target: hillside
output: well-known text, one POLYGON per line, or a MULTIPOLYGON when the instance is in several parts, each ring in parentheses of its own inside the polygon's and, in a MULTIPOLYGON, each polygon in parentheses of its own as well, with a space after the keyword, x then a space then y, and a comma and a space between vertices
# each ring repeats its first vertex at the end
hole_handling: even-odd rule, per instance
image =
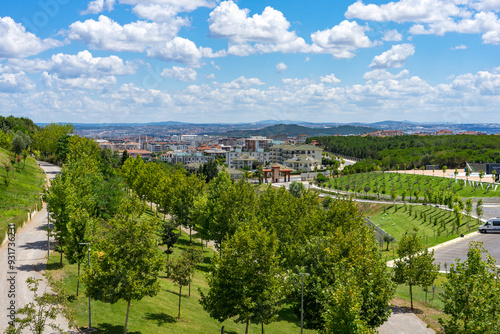
POLYGON ((378 129, 369 127, 355 126, 342 126, 327 128, 313 128, 292 124, 281 124, 277 125, 271 126, 256 130, 237 130, 220 133, 218 134, 233 137, 267 136, 281 135, 292 136, 297 136, 301 134, 304 134, 308 136, 329 136, 338 134, 339 135, 358 135, 363 133, 377 131, 378 129))
POLYGON ((35 203, 41 206, 40 195, 43 190, 44 179, 45 177, 42 171, 38 166, 36 160, 32 158, 26 159, 26 165, 24 168, 21 160, 19 170, 15 170, 14 175, 11 168, 9 172, 9 179, 8 186, 5 181, 6 171, 4 163, 10 164, 8 152, 0 148, 0 239, 4 237, 8 223, 15 223, 17 227, 27 218, 27 212, 35 208, 35 203))

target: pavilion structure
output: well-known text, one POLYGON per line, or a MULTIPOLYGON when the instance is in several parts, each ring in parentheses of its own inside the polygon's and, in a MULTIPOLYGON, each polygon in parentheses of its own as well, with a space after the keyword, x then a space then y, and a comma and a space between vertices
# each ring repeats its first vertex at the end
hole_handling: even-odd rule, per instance
POLYGON ((286 168, 282 168, 278 165, 274 165, 269 169, 263 169, 265 183, 268 183, 268 179, 269 175, 271 178, 271 182, 275 183, 279 183, 280 181, 280 175, 283 175, 283 182, 290 182, 290 177, 292 170, 293 169, 286 168))

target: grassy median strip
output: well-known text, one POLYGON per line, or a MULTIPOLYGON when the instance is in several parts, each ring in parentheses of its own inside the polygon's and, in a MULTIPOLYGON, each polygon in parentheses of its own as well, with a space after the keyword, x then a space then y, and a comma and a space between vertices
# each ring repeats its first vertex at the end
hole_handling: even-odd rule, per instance
POLYGON ((9 153, 3 149, 0 149, 0 240, 5 235, 8 223, 15 223, 18 228, 27 218, 28 211, 35 209, 36 205, 41 206, 40 193, 44 188, 45 175, 41 169, 37 164, 36 160, 32 158, 27 158, 25 167, 22 159, 17 167, 17 162, 14 172, 11 165, 8 177, 4 163, 10 165, 9 153), (7 176, 9 181, 4 181, 7 176))

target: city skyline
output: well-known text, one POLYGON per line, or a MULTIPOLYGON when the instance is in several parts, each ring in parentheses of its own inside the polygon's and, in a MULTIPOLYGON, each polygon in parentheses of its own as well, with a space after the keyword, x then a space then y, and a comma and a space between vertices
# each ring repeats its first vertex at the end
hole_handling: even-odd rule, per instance
POLYGON ((39 123, 58 122, 91 123, 140 123, 170 121, 193 123, 225 123, 256 122, 262 120, 350 123, 355 122, 400 121, 458 123, 477 123, 498 122, 495 118, 500 99, 500 19, 500 1, 446 0, 356 1, 289 1, 135 0, 101 0, 78 2, 66 0, 29 0, 22 3, 8 2, 0 4, 0 105, 3 115, 26 116, 39 123))

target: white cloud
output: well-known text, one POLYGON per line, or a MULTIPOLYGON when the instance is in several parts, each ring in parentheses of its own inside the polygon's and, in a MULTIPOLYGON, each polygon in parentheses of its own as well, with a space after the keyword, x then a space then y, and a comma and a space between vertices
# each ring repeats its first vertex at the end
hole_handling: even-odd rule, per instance
POLYGON ((402 36, 398 31, 394 29, 395 30, 389 30, 385 31, 382 40, 387 41, 393 41, 398 42, 402 40, 402 36))
POLYGON ((196 81, 197 77, 197 72, 191 68, 173 66, 171 69, 167 68, 163 70, 161 76, 166 77, 174 78, 174 79, 185 82, 191 81, 192 82, 196 81))
POLYGON ((453 50, 463 50, 467 49, 467 46, 462 44, 463 45, 459 45, 451 48, 453 50))
POLYGON ((452 82, 451 87, 454 89, 461 91, 475 91, 479 94, 486 96, 500 96, 500 74, 496 73, 492 73, 485 71, 480 71, 475 74, 468 74, 457 76, 457 78, 452 82))
POLYGON ((415 50, 414 46, 410 44, 402 44, 398 45, 395 45, 389 50, 385 52, 378 56, 375 56, 372 62, 369 66, 375 68, 396 68, 403 67, 410 56, 414 54, 415 50))
POLYGON ((400 23, 405 22, 430 22, 443 21, 452 16, 466 16, 467 12, 451 1, 435 0, 402 0, 385 4, 379 6, 372 4, 365 5, 362 1, 358 0, 357 2, 349 6, 345 14, 346 18, 351 19, 355 18, 370 21, 384 22, 391 21, 400 23))
POLYGON ((142 52, 149 46, 168 41, 175 37, 182 26, 186 24, 186 19, 178 18, 170 22, 161 24, 142 21, 132 22, 123 26, 102 14, 97 21, 90 19, 83 22, 78 21, 70 24, 68 36, 71 40, 76 40, 81 41, 95 49, 114 51, 121 51, 142 52))
POLYGON ((97 14, 106 10, 107 11, 112 11, 115 3, 115 0, 94 0, 90 2, 89 3, 87 9, 81 13, 82 15, 93 14, 97 14))
POLYGON ((320 81, 324 83, 337 84, 341 82, 341 80, 335 77, 336 76, 332 73, 333 74, 322 76, 320 77, 320 81))
POLYGON ((36 85, 26 76, 24 72, 21 72, 12 74, 5 73, 0 76, 0 92, 5 92, 10 93, 30 91, 34 89, 36 85))
POLYGON ((397 74, 393 74, 385 70, 379 69, 375 69, 377 70, 370 71, 365 73, 363 77, 364 80, 373 80, 377 81, 386 80, 397 80, 408 77, 409 75, 409 71, 405 69, 401 71, 397 74))
POLYGON ((221 87, 227 89, 244 89, 248 88, 252 86, 259 86, 264 85, 266 84, 259 79, 257 78, 246 78, 243 76, 240 77, 228 83, 224 83, 220 84, 221 87))
POLYGON ((306 85, 311 84, 311 80, 310 80, 306 78, 302 79, 294 78, 283 78, 282 81, 282 83, 286 85, 297 86, 302 86, 306 85))
POLYGON ((11 17, 0 17, 0 58, 23 58, 37 54, 49 49, 62 46, 64 42, 48 38, 42 40, 32 33, 27 31, 23 25, 15 22, 11 17))
POLYGON ((296 35, 295 31, 289 31, 290 24, 281 12, 268 6, 264 10, 261 14, 255 14, 251 17, 248 16, 250 10, 246 9, 241 9, 232 1, 224 1, 210 13, 209 26, 211 36, 217 38, 227 38, 230 44, 228 50, 228 54, 241 56, 259 52, 263 53, 276 52, 289 53, 298 52, 302 52, 308 49, 308 46, 304 40, 296 35))
POLYGON ((107 57, 93 57, 89 51, 85 50, 80 52, 76 55, 62 54, 64 53, 54 54, 49 60, 35 59, 9 59, 6 65, 0 69, 0 72, 7 72, 12 73, 20 71, 35 73, 46 71, 50 73, 57 73, 60 78, 74 78, 82 76, 99 77, 113 75, 128 75, 136 73, 137 67, 136 63, 128 61, 125 64, 122 59, 114 55, 107 57))
POLYGON ((210 62, 210 63, 215 69, 220 70, 222 69, 213 61, 210 62))
POLYGON ((500 0, 472 0, 470 6, 473 8, 477 10, 484 11, 493 11, 497 12, 500 11, 500 0))
POLYGON ((275 66, 276 70, 278 73, 282 73, 287 69, 287 65, 285 63, 281 62, 279 63, 275 66))
POLYGON ((59 74, 50 74, 44 71, 41 76, 41 80, 47 89, 68 90, 72 89, 77 90, 96 90, 110 89, 115 86, 117 81, 114 76, 94 77, 81 76, 77 77, 70 77, 62 78, 57 75, 59 74))
POLYGON ((120 0, 120 2, 136 6, 131 10, 139 17, 158 22, 167 22, 175 18, 178 13, 185 12, 190 12, 201 7, 215 8, 215 3, 211 1, 199 0, 149 0, 145 1, 137 0, 120 0))
POLYGON ((355 56, 354 51, 360 48, 368 48, 374 46, 376 43, 372 43, 365 33, 369 28, 366 26, 361 26, 356 23, 357 22, 344 20, 338 25, 330 29, 314 32, 311 36, 313 42, 312 51, 315 53, 326 53, 331 54, 336 58, 351 58, 355 56))
POLYGON ((175 37, 174 39, 168 42, 161 46, 152 48, 147 51, 148 58, 149 57, 160 59, 164 61, 171 62, 178 62, 194 66, 198 65, 199 61, 202 57, 202 52, 196 47, 195 43, 187 39, 180 37, 175 37))

